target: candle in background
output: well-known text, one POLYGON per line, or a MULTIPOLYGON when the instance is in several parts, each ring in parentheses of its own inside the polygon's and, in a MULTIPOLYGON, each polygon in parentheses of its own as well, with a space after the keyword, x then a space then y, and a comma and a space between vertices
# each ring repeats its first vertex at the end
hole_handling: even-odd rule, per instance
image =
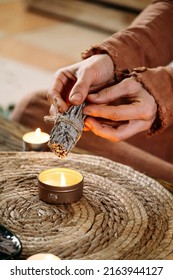
POLYGON ((27 258, 27 260, 60 260, 60 258, 55 255, 46 253, 40 253, 33 255, 27 258))
POLYGON ((48 169, 41 172, 38 176, 38 184, 39 198, 44 201, 48 203, 58 204, 69 203, 77 202, 82 196, 83 194, 83 177, 81 173, 75 170, 70 169, 66 168, 51 168, 53 169, 48 169))
POLYGON ((48 150, 48 148, 47 144, 50 138, 48 133, 42 132, 40 128, 37 128, 35 131, 29 132, 23 135, 23 147, 24 151, 43 151, 48 150))

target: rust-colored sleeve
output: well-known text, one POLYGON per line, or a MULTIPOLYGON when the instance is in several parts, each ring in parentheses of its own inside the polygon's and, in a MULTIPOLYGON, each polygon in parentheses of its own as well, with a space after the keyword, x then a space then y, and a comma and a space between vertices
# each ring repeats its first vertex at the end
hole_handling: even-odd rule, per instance
POLYGON ((173 125, 173 68, 168 66, 167 67, 163 67, 159 66, 161 67, 151 68, 137 68, 132 71, 128 76, 134 76, 138 82, 140 82, 147 91, 154 97, 156 102, 158 106, 158 115, 153 125, 150 130, 151 135, 152 134, 161 132, 167 128, 173 125))
POLYGON ((115 73, 118 79, 125 72, 135 76, 138 81, 142 83, 145 88, 154 96, 158 106, 158 115, 151 129, 151 133, 156 133, 162 131, 173 124, 173 68, 167 67, 159 67, 162 66, 167 66, 173 59, 173 34, 172 30, 173 26, 173 0, 167 0, 159 1, 155 0, 136 18, 128 28, 114 34, 102 43, 92 47, 83 54, 84 59, 92 55, 100 53, 108 53, 114 62, 115 68, 115 73), (140 67, 137 71, 133 68, 137 68, 140 67))
POLYGON ((132 23, 127 29, 117 32, 102 43, 100 45, 96 45, 92 47, 82 55, 84 59, 85 58, 98 53, 106 52, 110 55, 114 62, 115 68, 118 72, 124 69, 144 66, 147 67, 154 67, 166 65, 173 59, 173 35, 172 31, 173 25, 173 1, 166 0, 164 1, 154 1, 145 9, 141 13, 132 23))

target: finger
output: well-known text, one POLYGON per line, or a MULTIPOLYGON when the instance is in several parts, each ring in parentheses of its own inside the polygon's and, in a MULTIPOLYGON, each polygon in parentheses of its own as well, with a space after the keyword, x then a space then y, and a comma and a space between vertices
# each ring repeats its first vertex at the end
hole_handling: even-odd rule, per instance
POLYGON ((94 103, 99 104, 104 103, 108 103, 116 100, 122 97, 130 97, 140 90, 141 90, 142 86, 139 82, 138 82, 132 77, 130 78, 128 78, 117 84, 112 86, 107 87, 101 90, 97 93, 93 94, 89 94, 87 98, 88 101, 94 103))
POLYGON ((70 102, 74 105, 78 105, 82 104, 85 100, 87 96, 91 86, 93 82, 93 76, 92 71, 89 70, 91 69, 80 69, 80 71, 76 73, 77 77, 77 80, 70 93, 69 98, 70 102))
POLYGON ((49 111, 50 115, 54 116, 57 115, 57 108, 53 105, 51 105, 49 111))
POLYGON ((146 119, 151 118, 150 114, 151 113, 141 106, 140 107, 140 103, 136 102, 136 104, 134 101, 134 103, 126 105, 113 106, 103 105, 88 105, 84 107, 83 112, 84 115, 88 115, 94 117, 99 117, 108 119, 114 121, 121 121, 139 119, 146 119))
POLYGON ((130 121, 129 123, 121 125, 116 128, 112 128, 114 127, 108 125, 104 125, 100 123, 93 118, 89 117, 87 117, 85 121, 85 123, 86 127, 92 131, 97 135, 103 138, 105 138, 114 142, 125 140, 142 131, 148 130, 150 126, 150 124, 144 121, 138 120, 130 121))
POLYGON ((52 85, 49 90, 48 93, 48 101, 53 104, 54 98, 55 97, 62 97, 61 94, 63 92, 65 84, 67 83, 68 78, 65 74, 64 72, 58 71, 57 72, 54 77, 53 80, 52 85))
MULTIPOLYGON (((115 80, 111 79, 105 82, 100 83, 102 82, 98 83, 100 84, 94 85, 94 84, 90 86, 89 93, 91 93, 92 96, 94 93, 94 95, 98 95, 95 93, 98 92, 102 90, 107 87, 111 87, 110 86, 115 84, 115 80)), ((90 94, 88 95, 89 97, 90 95, 90 94)))
POLYGON ((83 131, 89 131, 90 129, 86 126, 84 125, 83 131))
POLYGON ((52 105, 52 106, 57 108, 57 111, 62 113, 63 112, 67 111, 69 107, 67 103, 61 98, 63 97, 60 97, 56 94, 57 93, 52 91, 51 94, 52 92, 51 102, 50 99, 50 94, 48 99, 49 101, 52 105))
POLYGON ((76 78, 70 71, 65 69, 66 70, 57 71, 57 73, 55 75, 52 85, 49 90, 47 96, 49 102, 60 108, 61 108, 62 111, 66 111, 68 108, 69 103, 68 99, 69 93, 74 84, 76 80, 76 78))
POLYGON ((129 121, 129 123, 121 125, 117 128, 116 127, 116 131, 117 137, 118 137, 120 141, 125 140, 143 131, 148 131, 146 130, 150 129, 152 123, 150 121, 138 120, 131 120, 133 121, 129 121))

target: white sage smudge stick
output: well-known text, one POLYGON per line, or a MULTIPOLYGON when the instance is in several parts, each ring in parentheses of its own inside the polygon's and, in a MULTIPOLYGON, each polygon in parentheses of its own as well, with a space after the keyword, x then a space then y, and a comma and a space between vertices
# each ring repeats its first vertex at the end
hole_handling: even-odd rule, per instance
POLYGON ((45 116, 44 119, 46 121, 54 121, 54 126, 51 131, 50 135, 50 139, 48 143, 48 145, 51 151, 61 158, 63 158, 67 156, 67 155, 72 149, 76 144, 80 138, 83 130, 85 117, 82 113, 82 110, 84 106, 84 104, 82 104, 78 106, 71 106, 68 111, 62 114, 56 114, 58 115, 54 117, 52 116, 45 116))

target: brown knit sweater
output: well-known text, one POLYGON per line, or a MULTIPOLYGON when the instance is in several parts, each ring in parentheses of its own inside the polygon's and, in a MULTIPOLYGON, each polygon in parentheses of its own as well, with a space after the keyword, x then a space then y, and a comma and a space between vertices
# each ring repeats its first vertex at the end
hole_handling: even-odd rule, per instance
POLYGON ((114 34, 102 43, 94 46, 82 54, 83 59, 92 55, 105 52, 111 56, 115 66, 115 73, 117 77, 123 77, 122 73, 127 72, 136 77, 137 80, 141 82, 146 89, 153 95, 158 105, 158 115, 157 126, 153 127, 153 130, 162 131, 168 127, 173 125, 173 68, 167 66, 173 59, 173 1, 169 0, 157 1, 155 0, 145 9, 141 13, 132 23, 129 27, 114 34))

